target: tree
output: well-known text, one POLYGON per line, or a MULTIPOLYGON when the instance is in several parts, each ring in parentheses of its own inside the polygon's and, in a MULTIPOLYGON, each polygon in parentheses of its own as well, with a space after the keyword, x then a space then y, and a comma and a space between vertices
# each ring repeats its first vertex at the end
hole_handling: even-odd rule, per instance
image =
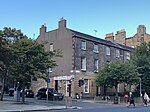
POLYGON ((138 76, 137 70, 135 69, 136 67, 130 62, 129 61, 124 63, 125 62, 119 61, 112 61, 114 62, 107 63, 99 69, 96 79, 96 82, 97 86, 104 86, 104 85, 108 87, 115 87, 115 95, 118 96, 118 94, 117 90, 118 84, 125 83, 129 84, 133 84, 137 82, 138 78, 137 76, 138 76))
POLYGON ((22 38, 26 38, 26 36, 21 33, 21 30, 16 30, 15 28, 11 29, 13 28, 9 28, 5 27, 5 28, 2 29, 4 30, 0 30, 0 75, 2 82, 2 93, 0 97, 0 100, 3 100, 4 89, 5 87, 5 83, 8 73, 10 63, 12 59, 13 58, 12 53, 10 49, 11 42, 16 38, 18 39, 22 38))
MULTIPOLYGON (((53 59, 53 57, 57 56, 61 56, 59 51, 50 52, 46 52, 44 49, 44 45, 43 44, 39 44, 35 41, 31 39, 28 39, 27 36, 23 35, 23 33, 19 30, 14 29, 5 27, 7 28, 2 29, 4 30, 0 30, 0 76, 2 77, 3 83, 2 88, 2 93, 4 93, 3 91, 4 89, 6 78, 7 80, 9 79, 13 81, 18 81, 22 83, 23 95, 22 99, 22 103, 24 103, 24 92, 25 82, 29 82, 32 80, 30 79, 35 80, 38 78, 45 78, 46 76, 46 68, 47 70, 50 66, 52 68, 58 65, 56 63, 53 59)), ((2 94, 0 100, 3 100, 3 94, 2 94)))
POLYGON ((24 38, 17 40, 19 39, 14 40, 11 46, 12 53, 14 54, 14 59, 11 63, 10 72, 11 76, 13 76, 13 79, 21 82, 22 84, 22 88, 23 92, 22 96, 22 103, 24 103, 24 96, 25 82, 31 82, 31 78, 33 80, 35 80, 38 78, 47 78, 47 69, 49 68, 53 68, 58 65, 56 63, 53 59, 54 57, 59 56, 60 56, 59 52, 55 51, 54 52, 50 51, 45 51, 44 49, 44 45, 40 44, 39 44, 35 41, 31 39, 24 38))
POLYGON ((141 77, 142 84, 142 88, 143 90, 148 92, 149 94, 150 88, 149 84, 150 82, 150 42, 148 43, 143 43, 139 46, 136 47, 134 53, 133 51, 133 56, 132 54, 131 58, 133 62, 137 67, 139 75, 141 75, 138 77, 141 77))

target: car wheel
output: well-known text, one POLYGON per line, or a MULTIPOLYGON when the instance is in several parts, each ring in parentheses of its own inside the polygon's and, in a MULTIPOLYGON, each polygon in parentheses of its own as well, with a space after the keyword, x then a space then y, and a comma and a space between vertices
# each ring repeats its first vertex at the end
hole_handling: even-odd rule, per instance
POLYGON ((52 99, 53 102, 55 99, 55 97, 50 98, 52 99))

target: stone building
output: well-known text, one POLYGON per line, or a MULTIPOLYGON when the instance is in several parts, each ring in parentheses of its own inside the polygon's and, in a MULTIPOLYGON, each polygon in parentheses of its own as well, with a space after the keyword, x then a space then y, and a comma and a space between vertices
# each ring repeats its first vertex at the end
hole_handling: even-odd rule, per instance
MULTIPOLYGON (((150 41, 150 36, 147 32, 146 34, 146 27, 143 25, 139 25, 137 29, 137 33, 132 37, 130 37, 126 38, 126 31, 124 29, 119 31, 118 30, 114 38, 113 36, 114 39, 113 42, 119 43, 123 45, 129 46, 135 48, 135 47, 140 45, 141 43, 146 42, 146 43, 150 41)), ((112 41, 111 37, 109 40, 112 41)), ((110 34, 105 34, 108 35, 110 34)))
POLYGON ((111 34, 106 36, 106 40, 91 36, 91 35, 86 34, 70 29, 66 27, 66 20, 62 18, 61 18, 58 24, 58 29, 50 30, 52 31, 47 31, 47 29, 46 25, 42 25, 40 29, 40 34, 37 39, 39 43, 47 41, 49 43, 45 44, 45 49, 51 51, 60 49, 63 53, 62 52, 63 57, 59 57, 55 59, 58 65, 57 67, 53 69, 49 76, 51 80, 50 87, 54 87, 57 91, 61 92, 67 96, 71 96, 74 97, 77 92, 78 94, 83 93, 83 97, 92 97, 100 93, 102 94, 104 92, 102 88, 100 88, 96 87, 95 81, 95 77, 97 72, 97 69, 105 63, 117 59, 123 60, 125 61, 130 59, 130 53, 133 49, 130 47, 115 43, 111 41, 109 41, 109 37, 113 36, 111 34), (84 85, 80 87, 78 86, 80 78, 84 80, 84 85))
POLYGON ((146 34, 146 27, 143 25, 139 25, 137 29, 137 33, 132 37, 126 38, 126 45, 128 46, 135 47, 140 45, 141 43, 146 42, 146 43, 150 41, 150 36, 147 32, 146 34))

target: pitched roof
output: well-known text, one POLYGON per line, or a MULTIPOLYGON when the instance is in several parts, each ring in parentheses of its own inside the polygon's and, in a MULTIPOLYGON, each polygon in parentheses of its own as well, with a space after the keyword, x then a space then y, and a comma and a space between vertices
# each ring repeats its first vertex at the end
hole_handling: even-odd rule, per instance
POLYGON ((74 36, 75 36, 86 39, 87 40, 88 40, 102 44, 111 46, 122 49, 129 50, 130 51, 134 49, 128 46, 123 45, 113 42, 107 40, 101 39, 97 37, 96 37, 83 33, 70 29, 67 30, 71 30, 69 31, 73 32, 74 36))

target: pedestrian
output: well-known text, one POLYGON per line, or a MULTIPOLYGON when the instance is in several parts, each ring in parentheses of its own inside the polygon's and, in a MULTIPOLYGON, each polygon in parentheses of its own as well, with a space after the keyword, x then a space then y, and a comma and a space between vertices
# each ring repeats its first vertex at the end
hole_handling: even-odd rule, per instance
POLYGON ((134 96, 132 92, 130 92, 129 95, 129 103, 128 107, 132 106, 131 105, 132 103, 135 108, 134 96))
POLYGON ((127 103, 128 103, 129 95, 126 93, 124 96, 124 102, 127 103))
POLYGON ((144 104, 144 106, 148 106, 147 102, 149 102, 149 97, 145 91, 143 98, 144 104))

